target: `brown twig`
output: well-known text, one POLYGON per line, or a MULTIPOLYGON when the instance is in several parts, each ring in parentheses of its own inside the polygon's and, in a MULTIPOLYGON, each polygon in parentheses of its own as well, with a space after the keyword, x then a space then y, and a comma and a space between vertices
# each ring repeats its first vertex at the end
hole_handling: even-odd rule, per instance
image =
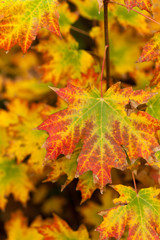
POLYGON ((110 86, 110 64, 109 49, 109 38, 108 23, 108 5, 109 1, 107 0, 103 0, 104 6, 104 25, 105 41, 105 48, 107 45, 106 52, 106 86, 107 84, 106 88, 107 90, 110 86))
POLYGON ((106 53, 108 46, 109 45, 105 46, 105 48, 103 60, 101 74, 101 99, 103 96, 103 89, 102 85, 103 77, 104 68, 106 57, 106 53))
POLYGON ((138 193, 137 190, 136 182, 135 177, 133 171, 132 172, 132 176, 135 190, 136 194, 138 193))

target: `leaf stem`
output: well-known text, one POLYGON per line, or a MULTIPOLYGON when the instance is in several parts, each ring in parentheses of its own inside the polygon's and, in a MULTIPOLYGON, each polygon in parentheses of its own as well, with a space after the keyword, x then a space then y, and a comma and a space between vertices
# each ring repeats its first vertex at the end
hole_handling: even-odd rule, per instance
POLYGON ((87 36, 90 37, 89 33, 83 30, 71 25, 71 29, 77 32, 87 36))
POLYGON ((110 64, 109 49, 109 37, 108 22, 108 5, 109 1, 107 0, 103 0, 104 8, 104 26, 105 42, 105 47, 107 47, 106 50, 106 55, 105 53, 106 57, 106 88, 107 90, 110 86, 110 64))
POLYGON ((133 171, 132 172, 132 176, 135 190, 136 194, 138 194, 137 189, 135 177, 133 171))
MULTIPOLYGON (((126 155, 126 159, 129 166, 133 165, 132 164, 127 152, 124 146, 122 144, 121 146, 126 155)), ((138 194, 137 189, 135 177, 133 171, 131 170, 133 181, 136 194, 138 194)))
MULTIPOLYGON (((152 18, 142 13, 137 10, 133 9, 130 9, 133 11, 143 16, 153 22, 160 25, 160 23, 155 20, 152 18)), ((107 2, 110 3, 115 3, 116 4, 124 7, 127 8, 126 5, 120 3, 110 0, 107 2)))
POLYGON ((103 76, 104 68, 106 57, 106 52, 108 48, 108 45, 106 45, 105 48, 103 60, 101 74, 101 98, 103 98, 103 90, 102 86, 103 76))

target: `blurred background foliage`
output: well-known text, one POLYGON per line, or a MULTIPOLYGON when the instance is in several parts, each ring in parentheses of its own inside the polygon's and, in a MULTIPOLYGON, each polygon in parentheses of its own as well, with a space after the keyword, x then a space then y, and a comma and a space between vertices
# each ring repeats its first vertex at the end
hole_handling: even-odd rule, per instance
MULTIPOLYGON (((112 199, 117 197, 117 193, 107 185, 103 195, 95 187, 90 191, 91 199, 85 200, 89 197, 83 196, 83 191, 78 180, 68 174, 72 170, 67 168, 68 162, 57 166, 53 163, 45 163, 45 151, 43 145, 47 137, 45 132, 36 130, 37 126, 51 114, 65 108, 67 104, 60 99, 56 95, 48 86, 64 87, 69 81, 78 86, 86 86, 91 83, 100 89, 100 74, 104 50, 104 36, 103 9, 98 14, 98 0, 71 0, 69 1, 59 1, 58 11, 60 16, 59 21, 62 39, 54 35, 47 30, 41 29, 28 52, 24 55, 19 47, 15 46, 8 53, 0 49, 0 151, 0 240, 7 239, 11 240, 20 239, 22 235, 24 239, 44 239, 37 233, 32 233, 35 238, 29 238, 29 226, 36 226, 40 223, 50 222, 54 213, 66 220, 73 230, 77 230, 81 224, 85 224, 88 230, 90 238, 94 240, 98 239, 98 233, 93 230, 102 222, 102 217, 96 213, 113 206, 112 199), (14 226, 12 218, 18 224, 14 226), (18 230, 13 234, 13 228, 18 230)), ((111 83, 122 82, 122 87, 132 86, 135 90, 150 87, 156 66, 154 62, 137 63, 144 45, 158 28, 157 24, 150 21, 143 16, 133 11, 128 12, 124 7, 109 3, 109 30, 111 73, 111 83)), ((141 159, 137 177, 138 188, 159 185, 159 173, 157 169, 145 166, 145 162, 141 159)), ((113 184, 123 184, 133 186, 131 175, 129 171, 122 172, 112 168, 112 176, 113 184)), ((155 20, 160 21, 159 9, 157 4, 158 0, 153 0, 153 11, 155 20)), ((104 90, 105 88, 105 79, 106 73, 104 73, 104 90)), ((61 161, 61 155, 58 160, 61 161)))

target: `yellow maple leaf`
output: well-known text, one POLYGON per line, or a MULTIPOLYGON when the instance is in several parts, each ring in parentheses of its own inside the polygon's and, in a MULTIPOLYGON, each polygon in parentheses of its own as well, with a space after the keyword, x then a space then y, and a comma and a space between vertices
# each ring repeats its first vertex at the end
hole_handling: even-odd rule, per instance
POLYGON ((7 240, 43 240, 43 237, 38 232, 36 229, 36 227, 42 224, 42 220, 41 222, 40 219, 37 218, 34 222, 32 222, 31 226, 28 226, 28 222, 26 218, 27 217, 24 217, 21 211, 16 211, 18 212, 12 213, 11 218, 10 220, 6 222, 5 227, 7 234, 8 237, 7 240))

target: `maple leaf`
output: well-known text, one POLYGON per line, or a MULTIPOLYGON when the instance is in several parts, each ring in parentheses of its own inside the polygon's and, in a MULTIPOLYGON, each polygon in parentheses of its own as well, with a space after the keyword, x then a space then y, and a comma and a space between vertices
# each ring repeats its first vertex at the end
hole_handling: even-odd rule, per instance
MULTIPOLYGON (((80 153, 82 148, 82 144, 80 142, 76 147, 76 148, 70 157, 62 157, 49 163, 49 164, 52 169, 52 171, 50 172, 48 177, 46 181, 49 181, 54 182, 58 180, 60 176, 64 175, 65 173, 67 176, 67 178, 65 182, 62 187, 62 190, 75 178, 77 166, 77 159, 80 153)), ((84 201, 85 201, 90 198, 92 194, 98 186, 95 182, 97 180, 93 178, 92 172, 87 172, 79 176, 79 180, 77 185, 76 190, 80 190, 82 195, 81 205, 84 201)))
POLYGON ((151 40, 148 42, 146 44, 143 48, 142 54, 141 55, 139 59, 138 58, 138 62, 150 61, 153 60, 158 59, 159 55, 160 55, 160 51, 159 47, 160 43, 160 32, 156 32, 158 33, 155 33, 151 40))
POLYGON ((40 28, 46 28, 52 32, 60 36, 58 21, 58 13, 56 9, 58 3, 54 0, 50 0, 46 1, 42 0, 18 0, 14 1, 13 0, 9 1, 0 1, 0 13, 1 17, 0 26, 0 48, 4 48, 7 52, 12 47, 17 44, 21 47, 24 53, 28 50, 32 42, 36 37, 37 33, 40 28))
POLYGON ((3 211, 7 202, 7 201, 6 197, 10 195, 11 193, 13 194, 15 199, 20 201, 24 204, 25 204, 29 197, 29 192, 33 190, 34 188, 27 174, 28 168, 25 164, 21 164, 17 165, 15 161, 16 160, 11 160, 5 157, 5 158, 0 156, 0 190, 1 188, 0 195, 0 207, 3 211))
POLYGON ((114 85, 105 93, 103 99, 98 91, 95 87, 79 88, 70 84, 66 88, 60 89, 52 89, 69 104, 68 108, 52 115, 37 128, 41 130, 45 130, 50 134, 45 144, 47 151, 46 159, 56 159, 60 154, 69 155, 74 151, 75 147, 80 140, 82 140, 83 144, 82 150, 78 158, 77 174, 82 174, 87 171, 91 170, 97 179, 101 189, 108 183, 111 182, 111 168, 115 167, 124 170, 127 166, 126 156, 123 150, 122 145, 127 149, 128 156, 133 163, 138 157, 142 157, 148 161, 149 155, 154 155, 155 148, 159 146, 158 142, 155 135, 156 131, 160 128, 160 122, 152 117, 147 113, 136 110, 131 113, 130 116, 127 116, 125 107, 131 100, 139 104, 145 103, 152 95, 151 93, 140 90, 135 91, 131 88, 120 89, 120 82, 114 85))
POLYGON ((82 240, 88 240, 90 239, 87 231, 85 227, 86 226, 81 225, 77 231, 73 231, 65 221, 60 218, 56 215, 54 213, 54 216, 53 223, 49 225, 45 225, 37 228, 39 232, 40 233, 44 236, 44 240, 50 239, 51 240, 67 239, 82 240))
POLYGON ((44 40, 40 42, 41 43, 36 46, 36 51, 43 53, 43 55, 45 62, 40 68, 40 70, 42 73, 42 80, 45 82, 51 82, 56 86, 60 84, 62 86, 66 85, 67 80, 71 78, 79 78, 81 77, 81 73, 86 73, 89 67, 91 67, 93 63, 93 58, 90 54, 83 50, 80 50, 78 44, 79 43, 74 40, 74 38, 69 35, 67 39, 62 40, 52 35, 51 35, 49 39, 50 40, 44 40))
POLYGON ((22 162, 25 158, 30 155, 30 157, 27 162, 34 170, 39 172, 43 171, 43 162, 46 152, 44 148, 42 148, 42 143, 46 140, 47 136, 43 131, 34 130, 35 127, 44 119, 49 115, 55 111, 55 109, 46 105, 42 103, 29 105, 29 103, 25 100, 15 98, 11 103, 7 104, 8 111, 0 110, 0 117, 1 119, 0 126, 5 127, 8 135, 9 146, 6 150, 7 155, 12 158, 16 158, 18 163, 22 162))
POLYGON ((149 12, 150 13, 153 11, 151 10, 152 4, 152 0, 125 0, 125 3, 128 9, 129 10, 130 10, 134 7, 138 7, 142 10, 145 10, 149 12))
POLYGON ((12 212, 11 219, 5 223, 5 227, 7 234, 8 237, 7 240, 21 240, 19 239, 28 240, 32 240, 30 239, 37 240, 43 240, 43 237, 38 232, 35 227, 37 227, 37 225, 41 225, 42 224, 42 220, 40 223, 39 219, 37 219, 33 222, 32 223, 30 227, 28 226, 28 222, 26 218, 27 217, 24 217, 21 211, 17 211, 17 212, 13 213, 12 212))
POLYGON ((100 232, 100 239, 103 240, 107 238, 112 237, 119 239, 121 238, 125 230, 125 227, 128 226, 129 228, 128 239, 136 240, 134 239, 142 240, 146 239, 155 240, 159 240, 160 232, 160 227, 159 229, 160 221, 160 214, 159 216, 160 208, 160 201, 156 197, 160 194, 160 189, 151 188, 141 189, 138 194, 130 187, 127 187, 122 185, 113 186, 113 188, 120 193, 120 197, 114 200, 114 204, 121 204, 114 208, 99 213, 103 216, 104 220, 100 226, 96 230, 100 232))
MULTIPOLYGON (((133 27, 135 31, 141 34, 139 35, 146 34, 150 34, 149 24, 147 22, 145 17, 140 14, 138 14, 135 12, 134 11, 128 12, 127 9, 122 6, 116 5, 111 5, 110 7, 109 5, 109 10, 110 16, 109 20, 112 25, 117 21, 125 28, 125 32, 126 34, 129 30, 130 29, 126 29, 128 26, 133 27), (118 15, 118 19, 117 17, 118 15)), ((140 35, 139 37, 138 35, 134 37, 135 41, 138 37, 139 42, 140 40, 140 35)), ((132 43, 131 38, 129 41, 132 43)), ((141 36, 141 40, 142 42, 142 38, 141 36)), ((133 35, 132 36, 133 38, 133 35)), ((125 36, 124 37, 125 39, 125 36)))

